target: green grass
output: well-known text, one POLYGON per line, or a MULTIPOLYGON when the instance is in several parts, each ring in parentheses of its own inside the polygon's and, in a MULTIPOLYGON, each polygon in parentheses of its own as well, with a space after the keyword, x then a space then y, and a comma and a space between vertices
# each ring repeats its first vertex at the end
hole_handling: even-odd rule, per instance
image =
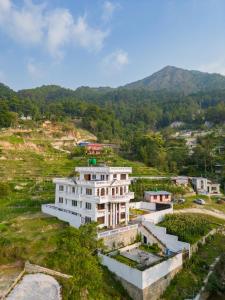
POLYGON ((130 259, 119 254, 118 254, 114 256, 113 257, 113 258, 120 262, 125 264, 133 268, 137 268, 138 263, 137 262, 130 259))
POLYGON ((166 215, 164 222, 159 223, 160 226, 166 227, 167 233, 177 235, 181 241, 187 242, 192 244, 198 241, 202 236, 206 235, 209 231, 218 226, 224 222, 219 219, 205 215, 201 214, 194 214, 187 213, 183 214, 178 214, 166 215))
POLYGON ((155 254, 159 254, 157 253, 161 252, 161 250, 157 244, 149 245, 147 245, 143 244, 139 246, 139 250, 140 249, 147 252, 155 254))
POLYGON ((131 208, 130 211, 131 214, 138 215, 143 215, 147 213, 147 211, 146 210, 136 209, 131 208))
POLYGON ((209 240, 207 243, 199 248, 198 252, 194 254, 190 260, 185 263, 183 268, 173 279, 161 299, 170 300, 174 300, 193 299, 199 291, 203 283, 203 281, 207 275, 209 271, 209 267, 213 262, 221 253, 225 251, 225 236, 223 235, 217 234, 207 239, 209 240))

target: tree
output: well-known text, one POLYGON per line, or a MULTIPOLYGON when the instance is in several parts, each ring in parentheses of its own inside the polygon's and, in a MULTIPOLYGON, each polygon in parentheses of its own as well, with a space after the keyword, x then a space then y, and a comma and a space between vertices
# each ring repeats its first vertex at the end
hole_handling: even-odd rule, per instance
POLYGON ((97 238, 97 233, 96 224, 93 223, 84 225, 77 229, 69 227, 60 235, 57 244, 57 248, 55 253, 50 260, 50 264, 61 271, 66 273, 72 275, 71 282, 72 286, 70 295, 71 299, 101 299, 101 293, 100 289, 102 280, 102 270, 100 266, 97 251, 99 247, 102 247, 102 243, 97 238))

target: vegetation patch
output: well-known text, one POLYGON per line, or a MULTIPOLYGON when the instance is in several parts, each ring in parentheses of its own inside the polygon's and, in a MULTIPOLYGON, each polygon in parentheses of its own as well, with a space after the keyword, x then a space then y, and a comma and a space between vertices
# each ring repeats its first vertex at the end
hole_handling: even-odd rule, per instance
POLYGON ((210 265, 212 264, 216 257, 218 257, 221 253, 225 251, 225 236, 220 234, 216 234, 213 236, 208 237, 207 241, 205 245, 200 246, 198 252, 193 255, 190 260, 185 263, 183 268, 173 279, 163 295, 161 299, 170 300, 175 300, 193 299, 199 291, 207 274, 208 274, 210 265))
POLYGON ((166 215, 165 220, 158 225, 162 226, 167 228, 167 233, 175 235, 177 235, 181 241, 183 241, 188 242, 192 244, 199 240, 202 236, 206 235, 209 231, 218 226, 219 226, 218 220, 215 218, 211 218, 205 215, 201 214, 192 214, 189 213, 185 214, 178 214, 166 215))
POLYGON ((155 254, 159 254, 157 253, 161 252, 161 250, 158 245, 158 244, 155 243, 151 245, 147 245, 143 244, 139 246, 139 250, 140 249, 147 252, 155 254))

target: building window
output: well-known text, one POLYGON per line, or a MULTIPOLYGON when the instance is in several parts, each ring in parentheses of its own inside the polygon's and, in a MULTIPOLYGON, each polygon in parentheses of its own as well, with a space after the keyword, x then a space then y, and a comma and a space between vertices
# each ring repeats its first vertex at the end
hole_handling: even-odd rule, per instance
POLYGON ((75 187, 72 187, 72 193, 75 193, 75 187))
POLYGON ((59 197, 59 203, 63 203, 63 197, 59 197))
POLYGON ((64 186, 63 185, 59 185, 59 191, 64 191, 64 186))
POLYGON ((123 195, 123 187, 120 187, 120 195, 123 195))
POLYGON ((98 204, 97 208, 98 206, 98 210, 106 209, 105 208, 105 204, 104 203, 102 204, 98 204))
POLYGON ((101 180, 104 181, 105 179, 105 175, 101 175, 101 180))
POLYGON ((117 179, 117 174, 113 174, 113 179, 117 179))
POLYGON ((165 195, 165 199, 168 199, 170 197, 167 195, 165 195))
POLYGON ((100 194, 99 189, 97 189, 97 196, 101 195, 100 194))
POLYGON ((91 217, 89 217, 85 216, 85 223, 91 223, 91 217))
POLYGON ((72 206, 77 206, 77 201, 76 200, 72 200, 72 206))
POLYGON ((86 202, 86 209, 91 210, 91 203, 86 202))
POLYGON ((96 174, 93 174, 92 176, 92 180, 96 180, 96 174))
POLYGON ((101 196, 104 196, 105 194, 105 189, 103 187, 101 190, 101 196))
POLYGON ((108 182, 109 178, 109 175, 106 175, 106 179, 108 182))
POLYGON ((155 195, 152 197, 156 200, 157 199, 157 195, 155 195))
POLYGON ((121 174, 120 177, 121 180, 126 180, 127 175, 125 174, 121 174))
POLYGON ((84 179, 88 181, 92 180, 91 179, 91 174, 84 174, 84 179))
POLYGON ((122 212, 121 215, 121 219, 125 219, 125 212, 122 212))
POLYGON ((103 215, 102 217, 98 217, 97 220, 98 224, 104 224, 105 222, 105 218, 103 215))
POLYGON ((86 188, 86 195, 92 195, 92 189, 86 188))
POLYGON ((118 187, 116 187, 116 194, 118 194, 118 187))

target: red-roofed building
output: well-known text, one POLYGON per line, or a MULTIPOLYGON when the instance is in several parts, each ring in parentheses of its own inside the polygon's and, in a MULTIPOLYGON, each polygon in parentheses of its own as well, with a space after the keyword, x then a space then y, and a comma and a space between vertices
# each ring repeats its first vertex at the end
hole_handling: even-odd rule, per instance
POLYGON ((87 154, 94 155, 100 155, 104 147, 104 145, 96 143, 90 143, 85 146, 86 148, 86 150, 87 154))

